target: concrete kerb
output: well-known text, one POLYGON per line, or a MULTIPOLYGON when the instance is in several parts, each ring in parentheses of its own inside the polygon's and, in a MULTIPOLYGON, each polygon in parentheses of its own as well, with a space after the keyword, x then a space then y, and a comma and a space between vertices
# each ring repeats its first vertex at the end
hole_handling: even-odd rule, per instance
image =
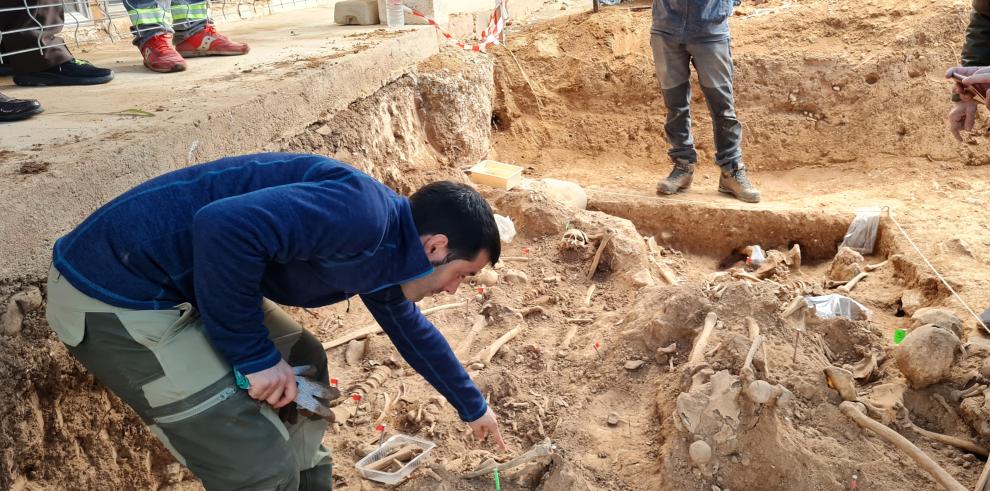
MULTIPOLYGON (((431 27, 416 27, 396 33, 368 35, 372 29, 348 31, 363 36, 364 42, 345 54, 316 58, 271 60, 274 67, 262 80, 237 78, 236 57, 211 59, 210 64, 226 65, 232 76, 190 80, 188 84, 215 84, 215 88, 188 95, 183 88, 147 80, 148 74, 122 70, 115 81, 100 88, 105 91, 136 92, 119 107, 155 108, 156 99, 184 101, 155 117, 139 118, 86 114, 82 132, 61 125, 72 122, 74 112, 52 111, 54 117, 21 123, 35 126, 0 130, 0 165, 0 172, 9 177, 0 182, 0 199, 7 209, 0 217, 0 280, 42 273, 47 266, 53 241, 79 222, 94 209, 138 183, 172 169, 225 156, 263 150, 270 143, 375 92, 439 50, 439 38, 431 27), (18 169, 25 160, 49 163, 47 172, 20 176, 18 169), (155 83, 155 90, 141 90, 133 87, 155 83)), ((36 97, 58 108, 60 98, 72 97, 70 88, 21 89, 1 88, 15 97, 36 97)), ((273 23, 284 13, 260 20, 273 23)), ((249 32, 240 38, 253 42, 249 32)), ((118 107, 106 101, 107 111, 118 107)))

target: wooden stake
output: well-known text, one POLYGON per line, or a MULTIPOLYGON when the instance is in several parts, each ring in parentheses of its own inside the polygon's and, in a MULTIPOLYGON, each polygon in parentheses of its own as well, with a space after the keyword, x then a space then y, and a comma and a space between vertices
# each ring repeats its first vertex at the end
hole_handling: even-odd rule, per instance
POLYGON ((600 243, 598 248, 595 254, 589 271, 587 277, 590 281, 592 279, 598 267, 601 257, 606 246, 611 239, 611 235, 606 234, 600 243))
POLYGON ((964 487, 928 456, 916 446, 895 431, 865 415, 854 402, 844 401, 839 406, 841 412, 861 427, 871 431, 888 443, 894 446, 906 454, 922 469, 929 473, 941 486, 950 491, 968 491, 964 487))

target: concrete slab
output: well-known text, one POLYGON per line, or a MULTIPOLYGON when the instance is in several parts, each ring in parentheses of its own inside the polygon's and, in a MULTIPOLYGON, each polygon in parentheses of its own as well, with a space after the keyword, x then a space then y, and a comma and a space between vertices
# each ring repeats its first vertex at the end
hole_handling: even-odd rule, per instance
POLYGON ((0 280, 45 272, 54 240, 103 203, 141 181, 179 167, 224 156, 261 150, 282 136, 294 134, 317 119, 375 91, 439 50, 440 39, 431 27, 408 27, 399 31, 385 31, 379 26, 335 26, 329 6, 275 14, 223 26, 225 32, 252 45, 252 52, 245 56, 190 59, 188 71, 175 74, 155 74, 144 69, 137 49, 125 42, 102 46, 80 55, 99 65, 112 67, 118 75, 111 84, 89 87, 22 88, 14 86, 10 78, 0 78, 0 91, 11 96, 41 99, 47 112, 30 120, 0 125, 0 175, 0 201, 5 208, 0 217, 0 280), (47 171, 33 174, 21 171, 24 163, 47 165, 47 171), (138 109, 154 116, 124 115, 128 109, 138 109))

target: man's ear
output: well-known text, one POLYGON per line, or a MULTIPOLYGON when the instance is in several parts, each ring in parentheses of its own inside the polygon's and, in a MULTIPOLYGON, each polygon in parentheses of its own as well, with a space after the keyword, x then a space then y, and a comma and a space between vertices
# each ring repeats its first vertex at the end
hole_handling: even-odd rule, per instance
POLYGON ((435 234, 429 236, 424 242, 424 249, 428 257, 433 261, 442 261, 448 254, 448 239, 446 235, 442 234, 435 234))

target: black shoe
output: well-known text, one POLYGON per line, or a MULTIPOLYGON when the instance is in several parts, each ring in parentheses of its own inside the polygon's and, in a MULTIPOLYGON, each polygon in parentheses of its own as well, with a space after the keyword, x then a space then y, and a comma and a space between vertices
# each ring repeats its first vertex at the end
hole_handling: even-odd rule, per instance
POLYGON ((26 74, 15 75, 13 80, 16 85, 25 86, 55 86, 78 85, 93 85, 106 83, 112 80, 114 75, 113 71, 109 69, 99 68, 83 60, 74 59, 62 64, 43 71, 26 74))
POLYGON ((27 100, 19 99, 12 99, 0 93, 0 121, 14 121, 26 119, 43 111, 43 109, 38 101, 31 99, 27 100))

